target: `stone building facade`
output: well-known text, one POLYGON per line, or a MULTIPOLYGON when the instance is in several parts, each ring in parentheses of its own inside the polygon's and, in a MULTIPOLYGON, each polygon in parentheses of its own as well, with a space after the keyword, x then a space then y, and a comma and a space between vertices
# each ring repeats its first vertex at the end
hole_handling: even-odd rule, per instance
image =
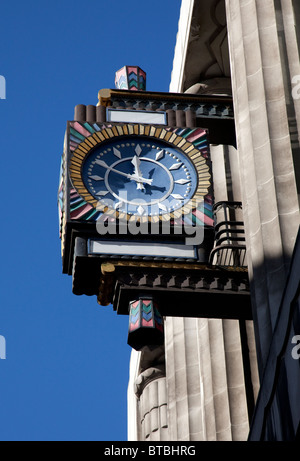
MULTIPOLYGON (((165 345, 153 350, 145 348, 140 352, 132 351, 128 392, 128 439, 154 441, 172 440, 181 441, 247 440, 256 400, 268 357, 282 296, 288 275, 299 224, 300 152, 299 140, 300 124, 300 72, 299 51, 300 29, 300 7, 298 0, 182 0, 170 89, 173 93, 216 94, 233 95, 236 145, 215 144, 210 146, 213 174, 215 202, 241 202, 243 207, 234 210, 236 220, 244 222, 248 273, 250 285, 253 320, 166 317, 165 322, 165 345)), ((224 219, 217 212, 216 221, 224 219)))

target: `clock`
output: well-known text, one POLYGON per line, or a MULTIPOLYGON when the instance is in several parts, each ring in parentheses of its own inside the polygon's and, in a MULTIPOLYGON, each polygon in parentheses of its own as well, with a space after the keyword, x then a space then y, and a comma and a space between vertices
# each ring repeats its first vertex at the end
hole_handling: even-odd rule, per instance
POLYGON ((118 135, 109 138, 105 137, 100 141, 95 135, 87 150, 85 143, 85 156, 81 147, 74 152, 70 168, 70 175, 74 185, 80 195, 89 203, 95 207, 119 218, 132 219, 155 222, 177 218, 194 206, 197 198, 203 200, 203 196, 207 194, 210 183, 210 173, 206 160, 194 146, 178 136, 160 137, 148 135, 139 135, 136 129, 131 135, 125 129, 118 131, 118 135), (182 140, 184 149, 178 146, 182 140))
POLYGON ((145 139, 137 137, 125 138, 95 148, 82 165, 82 176, 83 182, 91 195, 105 206, 130 216, 151 217, 169 214, 183 207, 194 195, 198 184, 196 169, 191 160, 179 150, 157 140, 145 139))

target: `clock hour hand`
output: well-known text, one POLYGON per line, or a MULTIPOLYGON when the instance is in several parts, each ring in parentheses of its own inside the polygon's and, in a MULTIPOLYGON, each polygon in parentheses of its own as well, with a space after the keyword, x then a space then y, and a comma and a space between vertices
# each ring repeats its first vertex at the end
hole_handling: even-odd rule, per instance
MULTIPOLYGON (((140 168, 140 163, 141 163, 140 159, 136 156, 134 156, 131 162, 134 166, 134 176, 138 176, 138 177, 142 178, 142 174, 140 168)), ((146 189, 145 188, 143 183, 138 181, 137 182, 137 189, 142 190, 146 189)))
POLYGON ((127 178, 128 179, 138 182, 142 182, 151 185, 153 180, 151 179, 146 179, 142 177, 125 173, 107 165, 105 161, 98 159, 95 163, 105 168, 110 171, 114 172, 127 178))

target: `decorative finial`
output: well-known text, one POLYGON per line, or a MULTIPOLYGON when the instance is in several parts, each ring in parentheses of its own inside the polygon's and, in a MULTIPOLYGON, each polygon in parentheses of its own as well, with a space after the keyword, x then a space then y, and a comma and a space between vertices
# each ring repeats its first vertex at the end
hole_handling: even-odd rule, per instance
POLYGON ((146 91, 146 73, 142 69, 137 66, 125 66, 117 71, 115 75, 115 85, 117 89, 123 89, 135 91, 146 91))

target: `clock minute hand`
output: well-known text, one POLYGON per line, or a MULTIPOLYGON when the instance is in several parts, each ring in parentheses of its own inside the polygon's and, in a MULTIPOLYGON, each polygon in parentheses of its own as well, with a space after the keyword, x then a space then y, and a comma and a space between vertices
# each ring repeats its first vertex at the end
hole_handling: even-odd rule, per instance
POLYGON ((128 179, 133 180, 137 182, 144 182, 147 184, 151 185, 153 180, 152 179, 148 179, 138 176, 125 173, 107 165, 105 161, 98 159, 95 163, 107 169, 125 177, 128 179))

